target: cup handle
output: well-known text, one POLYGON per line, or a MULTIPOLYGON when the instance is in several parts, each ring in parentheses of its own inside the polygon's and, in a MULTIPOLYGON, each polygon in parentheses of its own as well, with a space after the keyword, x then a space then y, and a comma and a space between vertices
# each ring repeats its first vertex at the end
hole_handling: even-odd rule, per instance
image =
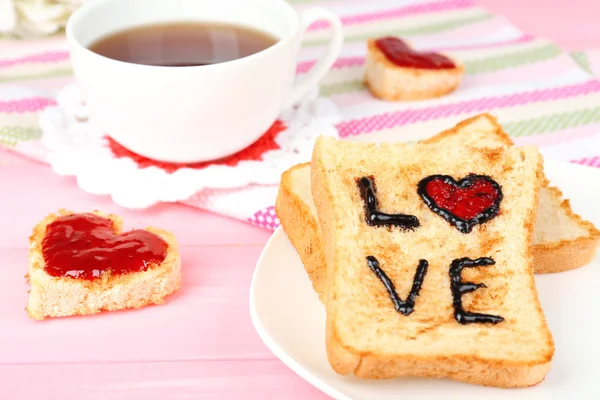
POLYGON ((314 7, 306 10, 300 13, 300 33, 297 39, 298 43, 298 49, 301 45, 301 41, 304 34, 310 25, 317 21, 322 20, 329 22, 332 33, 326 53, 310 70, 303 78, 300 82, 296 82, 289 96, 285 105, 286 107, 290 106, 296 102, 303 96, 315 85, 320 81, 329 70, 337 58, 341 51, 343 43, 343 27, 339 17, 332 12, 324 8, 318 7, 314 7))

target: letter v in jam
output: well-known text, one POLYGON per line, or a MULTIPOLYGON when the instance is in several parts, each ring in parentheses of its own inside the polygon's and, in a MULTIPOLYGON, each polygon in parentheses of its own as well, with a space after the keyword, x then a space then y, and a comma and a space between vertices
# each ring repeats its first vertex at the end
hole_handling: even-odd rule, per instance
POLYGON ((414 310, 416 298, 419 294, 428 266, 428 262, 425 260, 420 260, 413 280, 413 284, 407 300, 403 301, 397 293, 394 284, 387 275, 380 267, 378 260, 373 256, 367 256, 367 262, 369 267, 382 282, 391 298, 396 310, 397 311, 404 315, 410 315, 414 310))

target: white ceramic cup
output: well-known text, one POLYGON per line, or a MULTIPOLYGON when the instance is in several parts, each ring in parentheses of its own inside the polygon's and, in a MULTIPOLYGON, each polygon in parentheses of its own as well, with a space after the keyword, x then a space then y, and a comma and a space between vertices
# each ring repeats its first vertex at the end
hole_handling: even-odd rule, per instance
POLYGON ((270 127, 284 107, 294 103, 322 79, 339 54, 344 39, 340 19, 324 8, 309 9, 298 14, 284 0, 91 0, 78 9, 68 21, 66 31, 75 75, 84 92, 91 118, 102 126, 106 133, 127 148, 141 155, 157 160, 173 162, 197 162, 225 157, 250 145, 270 127), (135 26, 169 22, 192 22, 201 21, 237 24, 259 29, 275 36, 279 41, 267 49, 243 58, 205 66, 169 67, 142 65, 113 60, 90 51, 87 47, 100 38, 135 26), (300 81, 294 85, 296 58, 304 32, 314 21, 325 20, 332 26, 329 46, 325 54, 300 81))

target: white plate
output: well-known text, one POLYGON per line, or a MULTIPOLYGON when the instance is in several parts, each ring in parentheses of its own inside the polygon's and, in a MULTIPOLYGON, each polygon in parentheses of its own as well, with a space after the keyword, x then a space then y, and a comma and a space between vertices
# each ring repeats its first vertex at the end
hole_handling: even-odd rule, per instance
MULTIPOLYGON (((600 400, 600 256, 591 264, 576 270, 558 274, 535 276, 543 308, 555 340, 556 350, 552 368, 545 381, 531 388, 510 390, 483 387, 440 379, 402 378, 383 381, 362 380, 337 375, 328 365, 325 346, 325 311, 312 287, 299 258, 280 227, 268 242, 257 264, 250 291, 250 311, 255 328, 264 342, 278 358, 303 378, 322 391, 337 399, 373 400, 378 399, 458 399, 462 400, 525 399, 553 400, 557 399, 600 400)), ((600 227, 600 170, 572 164, 558 163, 547 163, 546 172, 551 181, 562 189, 566 197, 572 199, 574 210, 600 227)))

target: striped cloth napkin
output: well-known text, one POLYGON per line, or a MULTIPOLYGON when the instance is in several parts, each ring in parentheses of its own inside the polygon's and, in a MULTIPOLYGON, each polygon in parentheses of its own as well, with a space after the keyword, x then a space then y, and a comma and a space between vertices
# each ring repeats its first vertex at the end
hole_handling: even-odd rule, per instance
MULTIPOLYGON (((337 126, 340 136, 349 140, 381 140, 414 141, 434 134, 476 113, 487 111, 495 115, 518 144, 537 144, 546 159, 570 161, 600 167, 600 81, 594 77, 600 70, 600 51, 566 53, 552 42, 523 33, 501 16, 494 15, 475 5, 473 0, 374 0, 370 1, 296 0, 293 5, 299 10, 315 6, 325 6, 339 15, 343 21, 346 39, 342 54, 322 83, 319 91, 336 103, 344 119, 337 126), (442 51, 464 61, 466 76, 459 90, 444 98, 415 102, 385 102, 374 99, 365 89, 362 79, 367 38, 395 34, 409 40, 416 49, 442 51)), ((15 154, 36 158, 41 132, 37 124, 38 113, 49 105, 55 104, 54 95, 72 79, 66 44, 62 36, 36 41, 0 41, 0 146, 11 151, 0 151, 0 163, 26 162, 15 154)), ((272 230, 279 224, 274 212, 276 187, 252 187, 223 191, 204 191, 185 203, 251 222, 272 230), (253 208, 241 212, 238 204, 253 194, 261 199, 253 208)), ((305 37, 297 72, 304 75, 324 51, 328 36, 328 26, 318 23, 311 26, 305 37)))

